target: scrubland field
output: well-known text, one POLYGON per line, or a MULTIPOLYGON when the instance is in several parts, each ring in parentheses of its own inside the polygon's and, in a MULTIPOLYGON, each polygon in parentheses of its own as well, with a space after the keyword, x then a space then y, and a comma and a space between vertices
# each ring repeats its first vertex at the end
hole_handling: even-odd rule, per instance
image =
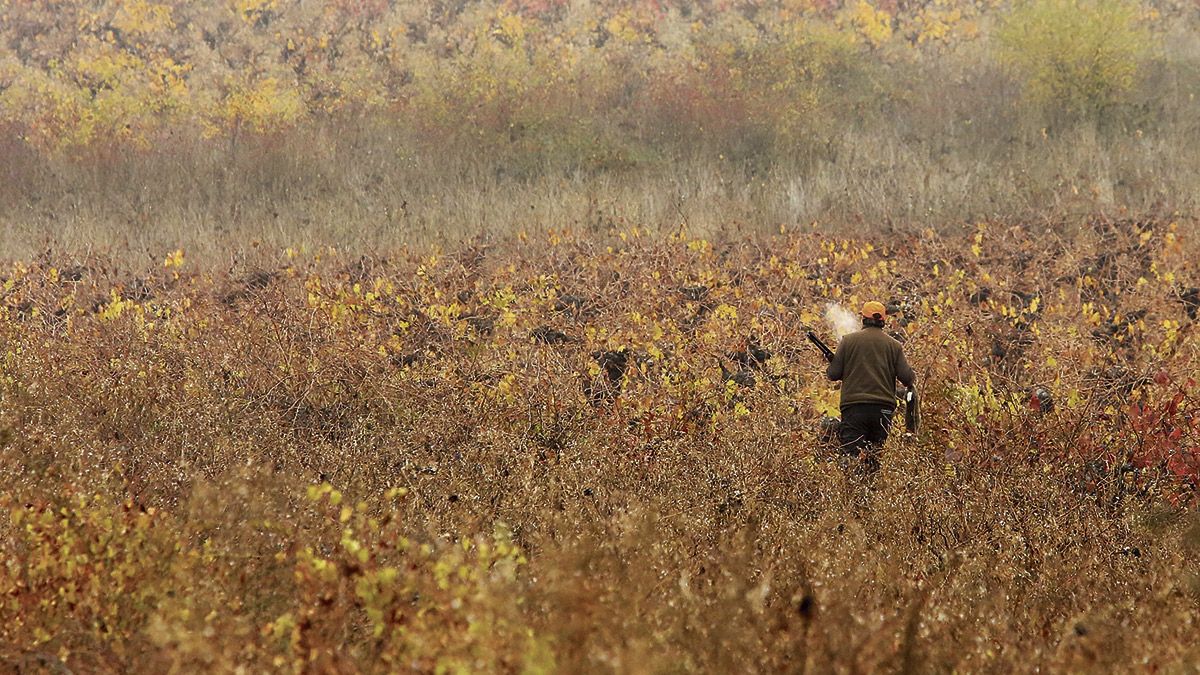
POLYGON ((654 242, 630 227, 605 237, 552 234, 503 245, 467 244, 445 253, 349 257, 328 250, 264 255, 231 274, 196 265, 176 254, 137 277, 100 258, 15 264, 5 279, 3 422, 2 656, 9 668, 92 671, 234 670, 701 671, 1185 670, 1200 658, 1195 641, 1200 525, 1192 514, 1198 473, 1196 288, 1182 288, 1198 248, 1193 226, 1123 221, 1090 225, 1065 238, 1023 228, 979 227, 963 237, 915 236, 866 241, 799 232, 722 245, 681 234, 654 242), (885 297, 923 384, 925 427, 916 438, 892 440, 874 485, 842 476, 817 422, 837 401, 804 334, 829 299, 854 304, 865 297, 885 297))
POLYGON ((1195 215, 1200 189, 1200 8, 1189 2, 833 2, 236 0, 210 3, 0 1, 0 672, 533 672, 1195 672, 1200 662, 1200 385, 1200 232, 1195 215), (915 436, 895 430, 873 480, 842 471, 823 419, 837 413, 837 395, 804 331, 836 339, 828 314, 878 298, 919 377, 925 423, 915 436))

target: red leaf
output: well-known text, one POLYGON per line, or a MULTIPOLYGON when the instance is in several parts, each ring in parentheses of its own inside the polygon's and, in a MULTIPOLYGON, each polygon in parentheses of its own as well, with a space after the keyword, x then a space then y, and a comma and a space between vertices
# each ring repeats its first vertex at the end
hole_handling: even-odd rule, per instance
POLYGON ((1175 475, 1181 478, 1193 477, 1200 474, 1200 467, 1198 467, 1195 458, 1188 458, 1176 456, 1169 459, 1167 463, 1167 468, 1175 475))

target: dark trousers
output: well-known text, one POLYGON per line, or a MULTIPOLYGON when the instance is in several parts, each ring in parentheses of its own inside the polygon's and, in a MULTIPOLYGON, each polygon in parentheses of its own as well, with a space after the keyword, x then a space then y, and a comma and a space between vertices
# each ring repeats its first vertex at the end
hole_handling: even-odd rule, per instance
POLYGON ((868 404, 852 404, 841 409, 842 421, 839 432, 840 450, 844 456, 861 458, 865 470, 869 473, 873 473, 879 469, 881 449, 888 436, 895 411, 895 405, 867 403, 868 404))

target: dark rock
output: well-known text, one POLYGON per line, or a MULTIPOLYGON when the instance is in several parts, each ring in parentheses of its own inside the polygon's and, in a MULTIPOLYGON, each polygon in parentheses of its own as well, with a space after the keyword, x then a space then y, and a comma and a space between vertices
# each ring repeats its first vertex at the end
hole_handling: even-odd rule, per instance
POLYGON ((989 300, 992 294, 992 290, 987 287, 982 287, 969 296, 968 301, 970 304, 977 305, 983 304, 989 300))
POLYGON ((1179 300, 1183 305, 1189 319, 1195 320, 1200 310, 1200 288, 1194 287, 1190 287, 1179 294, 1179 300))
POLYGON ((739 387, 752 388, 756 386, 757 381, 752 371, 745 368, 739 368, 736 370, 730 370, 724 363, 718 359, 719 366, 722 373, 722 378, 724 382, 732 382, 739 387))
POLYGON ((495 323, 495 317, 487 315, 473 315, 465 317, 467 323, 476 333, 483 336, 487 336, 493 334, 495 323))
POLYGON ((618 350, 600 351, 594 352, 590 355, 604 371, 606 377, 611 384, 619 389, 620 384, 626 373, 629 363, 629 352, 625 347, 618 350))
POLYGON ((705 298, 708 294, 710 289, 706 286, 702 285, 688 285, 682 287, 679 289, 684 298, 690 301, 697 302, 705 298))
POLYGON ((243 284, 247 290, 266 288, 276 277, 277 273, 259 269, 250 272, 244 277, 243 284))
POLYGON ((727 354, 728 358, 733 361, 738 363, 742 369, 760 369, 772 357, 771 352, 763 348, 755 335, 750 335, 747 340, 747 346, 746 350, 734 352, 727 354))
POLYGON ((554 309, 556 311, 565 313, 576 314, 583 310, 587 303, 587 300, 581 296, 575 295, 567 294, 558 297, 555 302, 554 309))
POLYGON ((531 339, 546 344, 562 344, 573 341, 573 338, 558 330, 546 326, 543 326, 533 329, 530 334, 531 339))

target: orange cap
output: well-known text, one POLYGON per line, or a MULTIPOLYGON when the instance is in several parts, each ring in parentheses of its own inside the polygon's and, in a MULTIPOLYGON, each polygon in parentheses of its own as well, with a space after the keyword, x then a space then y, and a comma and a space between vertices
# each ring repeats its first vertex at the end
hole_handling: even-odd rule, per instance
POLYGON ((882 303, 875 301, 869 301, 864 304, 861 312, 863 317, 867 319, 884 320, 886 313, 886 308, 882 303))

